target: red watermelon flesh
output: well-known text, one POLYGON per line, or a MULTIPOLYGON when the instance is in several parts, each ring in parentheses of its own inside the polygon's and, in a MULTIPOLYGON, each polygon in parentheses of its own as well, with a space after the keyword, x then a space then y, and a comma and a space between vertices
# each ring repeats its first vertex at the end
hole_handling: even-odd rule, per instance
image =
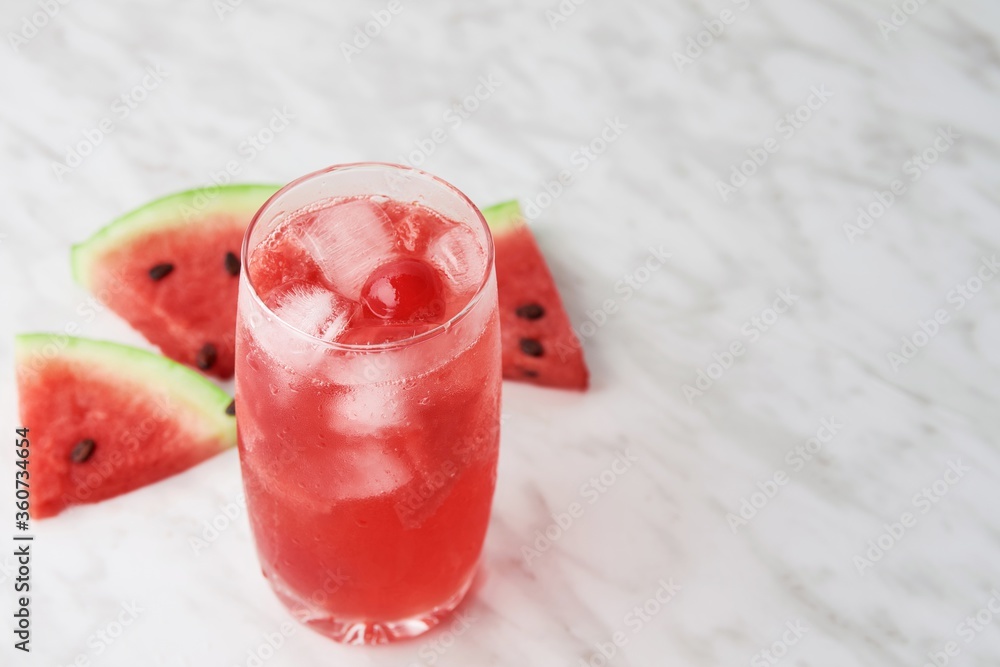
POLYGON ((235 328, 240 250, 245 229, 256 211, 278 186, 239 185, 188 191, 158 200, 119 218, 80 245, 74 246, 72 254, 74 278, 171 358, 223 379, 231 377, 234 369, 235 328))
POLYGON ((516 201, 510 201, 482 210, 493 234, 499 298, 504 377, 550 387, 584 390, 589 386, 589 373, 583 357, 581 344, 574 332, 549 269, 516 201))
POLYGON ((97 502, 140 488, 186 469, 235 444, 235 418, 227 413, 231 398, 206 378, 160 355, 117 344, 49 334, 29 334, 16 337, 17 378, 21 423, 29 429, 30 512, 35 519, 54 516, 70 505, 97 502))

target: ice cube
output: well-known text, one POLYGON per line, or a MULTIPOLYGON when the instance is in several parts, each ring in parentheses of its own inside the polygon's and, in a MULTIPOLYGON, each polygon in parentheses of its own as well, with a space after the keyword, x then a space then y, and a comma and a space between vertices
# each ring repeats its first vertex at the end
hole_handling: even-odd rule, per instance
POLYGON ((266 302, 274 315, 256 319, 253 325, 253 336, 262 351, 271 358, 271 362, 302 378, 312 378, 323 373, 329 364, 323 362, 327 355, 325 346, 314 338, 330 342, 335 342, 348 326, 350 320, 360 306, 356 303, 323 287, 302 281, 290 281, 272 291, 266 302), (288 325, 308 335, 299 335, 289 330, 288 325))
POLYGON ((425 333, 437 325, 430 323, 424 323, 400 324, 368 321, 354 326, 342 338, 341 342, 354 345, 376 345, 404 340, 425 333))
POLYGON ((352 449, 347 458, 346 465, 339 470, 340 474, 334 485, 337 495, 342 498, 365 498, 378 496, 392 492, 408 483, 412 477, 412 467, 403 457, 384 446, 371 446, 352 449))
POLYGON ((453 290, 459 293, 467 293, 475 290, 482 278, 485 266, 485 254, 477 237, 471 228, 460 224, 455 224, 431 242, 428 251, 429 260, 444 274, 451 284, 453 290))
POLYGON ((394 221, 395 230, 399 246, 411 253, 422 256, 426 254, 427 247, 436 232, 445 222, 431 210, 423 207, 408 206, 397 202, 391 202, 387 205, 387 212, 394 221))
POLYGON ((414 462, 409 459, 405 450, 391 443, 399 438, 398 428, 407 422, 402 385, 388 383, 362 383, 344 388, 344 392, 331 395, 325 406, 326 422, 335 439, 343 445, 336 448, 338 461, 324 473, 339 498, 364 498, 388 493, 410 482, 414 473, 414 462))
POLYGON ((288 479, 294 479, 296 485, 286 484, 282 495, 297 495, 296 490, 301 488, 303 500, 321 510, 329 511, 331 505, 339 501, 365 499, 392 493, 411 482, 413 475, 412 467, 403 456, 378 441, 348 441, 339 441, 336 447, 313 447, 308 450, 307 457, 289 473, 288 479))
MULTIPOLYGON (((367 382, 354 385, 348 388, 345 395, 329 403, 327 422, 334 431, 353 436, 384 436, 386 431, 393 430, 406 424, 408 420, 407 404, 406 397, 400 385, 388 382, 367 382)), ((385 366, 389 357, 382 357, 378 366, 385 366)))
POLYGON ((357 199, 340 202, 316 211, 301 225, 297 227, 301 244, 318 264, 327 282, 339 293, 355 299, 360 297, 361 289, 371 272, 395 254, 396 238, 393 226, 389 218, 378 204, 366 199, 357 199))
POLYGON ((268 305, 277 316, 295 328, 312 336, 330 342, 335 341, 346 329, 357 307, 356 303, 324 287, 300 281, 290 281, 276 290, 269 299, 268 305))
POLYGON ((274 230, 269 237, 251 252, 248 268, 250 278, 257 292, 263 299, 267 299, 274 289, 293 280, 301 280, 320 284, 324 279, 320 268, 310 256, 297 235, 285 225, 274 230))

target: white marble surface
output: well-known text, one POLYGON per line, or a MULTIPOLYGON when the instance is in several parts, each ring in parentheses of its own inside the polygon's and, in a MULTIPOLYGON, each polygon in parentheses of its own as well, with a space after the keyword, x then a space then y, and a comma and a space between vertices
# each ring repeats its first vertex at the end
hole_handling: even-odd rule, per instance
MULTIPOLYGON (((595 386, 584 396, 506 384, 501 470, 481 582, 462 610, 467 620, 413 642, 376 650, 342 647, 298 629, 260 664, 252 657, 288 619, 260 576, 243 511, 197 555, 190 544, 240 493, 237 455, 232 451, 174 479, 98 506, 74 510, 37 527, 33 653, 16 655, 4 629, 0 664, 133 666, 472 665, 604 665, 600 650, 619 633, 613 665, 770 665, 847 666, 921 666, 949 647, 948 665, 982 667, 1000 664, 1000 618, 983 609, 1000 606, 1000 392, 1000 280, 987 281, 968 299, 955 292, 1000 251, 1000 69, 1000 4, 986 0, 896 2, 920 10, 891 32, 893 0, 590 0, 550 26, 557 1, 402 2, 389 24, 348 62, 340 45, 386 4, 262 0, 182 2, 70 0, 27 42, 0 47, 3 204, 0 273, 4 285, 2 425, 15 425, 9 331, 77 326, 86 335, 143 343, 135 333, 109 313, 93 313, 68 274, 67 249, 116 215, 158 195, 208 182, 232 161, 239 180, 284 181, 333 162, 405 158, 438 127, 446 138, 422 164, 485 204, 514 196, 533 201, 565 169, 573 180, 533 222, 577 324, 612 300, 606 324, 584 330, 595 386), (724 202, 717 184, 753 149, 777 151, 724 202), (522 549, 575 502, 584 512, 529 564, 522 549), (906 511, 914 519, 879 561, 865 567, 855 559, 906 511), (846 226, 896 179, 902 195, 861 234, 846 226), (894 366, 888 357, 937 313, 947 319, 907 363, 894 366), (68 174, 53 167, 105 119, 113 130, 68 174), (674 56, 726 9, 724 31, 687 64, 674 56), (617 117, 625 128, 596 160, 577 152, 617 117), (905 164, 949 128, 957 135, 926 169, 905 164), (277 108, 290 120, 260 151, 244 142, 267 126, 277 108), (611 468, 619 451, 636 461, 601 492, 588 481, 611 468), (132 603, 142 611, 109 646, 100 637, 132 603), (481 76, 493 87, 465 118, 449 110, 475 91, 481 76), (814 89, 825 91, 796 127, 781 119, 809 101, 814 89), (764 505, 743 525, 730 526, 744 499, 764 505), (657 271, 644 270, 652 245, 672 255, 657 271), (701 370, 716 377, 701 395, 684 395, 701 370), (818 434, 826 441, 809 461, 793 452, 818 434), (740 353, 727 369, 709 366, 736 342, 740 353), (786 289, 793 304, 776 317, 767 310, 786 289), (777 475, 774 497, 752 496, 777 475), (646 281, 630 291, 623 277, 646 281)), ((0 15, 3 32, 20 32, 42 0, 5 0, 0 15)), ((0 557, 5 629, 10 624, 10 557, 0 557)), ((3 479, 11 480, 11 451, 3 450, 3 479)))

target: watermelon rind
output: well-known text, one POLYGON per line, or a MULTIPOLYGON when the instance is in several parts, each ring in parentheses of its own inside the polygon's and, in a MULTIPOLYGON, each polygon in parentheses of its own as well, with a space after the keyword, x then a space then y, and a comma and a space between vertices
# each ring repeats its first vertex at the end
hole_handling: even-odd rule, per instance
POLYGON ((272 195, 282 186, 271 184, 234 184, 191 189, 166 196, 148 203, 117 218, 85 241, 72 246, 71 254, 72 274, 75 281, 85 287, 90 287, 95 266, 108 251, 125 245, 151 232, 186 225, 201 219, 222 213, 246 213, 247 220, 272 195))
POLYGON ((523 215, 518 200, 510 200, 482 209, 482 213, 494 235, 501 235, 505 232, 519 227, 524 224, 523 215))
POLYGON ((48 333, 29 333, 15 336, 15 355, 18 368, 31 373, 33 360, 57 358, 74 361, 132 387, 148 387, 151 392, 165 393, 185 408, 181 423, 183 429, 197 436, 217 441, 220 451, 236 444, 236 419, 225 412, 232 399, 227 393, 195 371, 166 357, 141 349, 116 343, 48 333))

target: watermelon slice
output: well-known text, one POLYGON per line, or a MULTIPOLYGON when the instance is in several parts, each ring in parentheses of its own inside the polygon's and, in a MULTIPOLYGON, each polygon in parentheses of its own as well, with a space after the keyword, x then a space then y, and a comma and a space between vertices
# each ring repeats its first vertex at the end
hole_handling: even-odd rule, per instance
POLYGON ((495 244, 496 270, 498 285, 504 377, 550 387, 585 390, 590 382, 580 343, 573 330, 550 272, 533 236, 524 220, 518 201, 509 201, 482 210, 491 229, 495 244))
POLYGON ((232 377, 234 366, 234 342, 240 251, 244 233, 253 214, 279 187, 270 185, 233 185, 190 190, 156 200, 119 218, 71 250, 74 278, 171 358, 223 379, 232 377))
POLYGON ((35 519, 54 516, 68 506, 99 501, 131 491, 185 470, 236 443, 235 417, 230 415, 231 398, 208 379, 162 356, 118 344, 49 334, 17 335, 15 345, 21 421, 29 430, 30 513, 35 519))

